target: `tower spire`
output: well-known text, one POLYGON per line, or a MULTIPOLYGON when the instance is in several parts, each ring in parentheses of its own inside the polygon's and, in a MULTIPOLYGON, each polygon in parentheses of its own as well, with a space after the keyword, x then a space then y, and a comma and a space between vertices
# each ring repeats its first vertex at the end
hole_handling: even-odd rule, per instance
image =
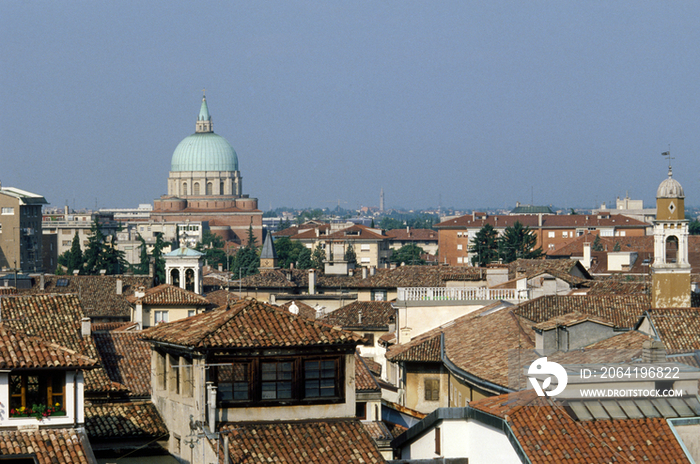
POLYGON ((208 133, 213 132, 213 128, 210 114, 209 113, 208 107, 205 94, 205 89, 203 89, 203 96, 199 114, 197 119, 196 128, 196 133, 208 133))

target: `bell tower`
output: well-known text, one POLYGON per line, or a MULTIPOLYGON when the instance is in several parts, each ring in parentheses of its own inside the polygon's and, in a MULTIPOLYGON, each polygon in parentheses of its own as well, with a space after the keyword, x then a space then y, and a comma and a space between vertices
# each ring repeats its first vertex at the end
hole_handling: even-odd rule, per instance
POLYGON ((654 260, 652 266, 652 308, 678 308, 691 306, 691 294, 690 275, 691 267, 688 260, 689 221, 685 219, 684 210, 684 192, 680 183, 672 178, 672 170, 669 163, 668 178, 661 182, 657 191, 657 212, 653 227, 654 239, 654 260))

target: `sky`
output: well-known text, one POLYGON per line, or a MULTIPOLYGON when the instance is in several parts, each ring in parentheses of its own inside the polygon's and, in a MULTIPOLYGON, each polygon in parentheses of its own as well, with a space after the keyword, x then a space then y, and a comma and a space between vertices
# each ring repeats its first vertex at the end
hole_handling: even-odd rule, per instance
POLYGON ((384 188, 386 208, 478 207, 509 208, 517 203, 592 208, 626 194, 652 208, 657 187, 667 175, 668 163, 660 154, 671 148, 674 177, 684 186, 687 205, 700 205, 700 175, 696 164, 700 147, 700 3, 688 1, 390 1, 127 1, 114 2, 5 0, 0 3, 0 180, 4 187, 15 187, 44 195, 52 207, 99 208, 134 207, 165 194, 172 153, 179 142, 193 132, 204 88, 216 133, 227 139, 237 152, 244 193, 259 199, 259 208, 379 206, 380 189, 384 188))

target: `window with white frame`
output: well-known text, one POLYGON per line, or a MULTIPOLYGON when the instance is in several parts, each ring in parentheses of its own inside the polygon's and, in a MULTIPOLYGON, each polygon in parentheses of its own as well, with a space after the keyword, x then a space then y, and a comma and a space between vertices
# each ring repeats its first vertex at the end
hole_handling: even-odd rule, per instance
POLYGON ((370 251, 370 245, 368 244, 361 244, 361 246, 360 250, 363 251, 370 251))
POLYGON ((158 311, 154 311, 154 322, 156 325, 163 322, 168 322, 168 311, 166 310, 156 310, 158 311))
POLYGON ((555 232, 553 231, 549 231, 548 233, 548 237, 550 238, 554 238, 555 236, 555 232))
POLYGON ((14 215, 14 207, 2 207, 1 214, 4 215, 14 215))
POLYGON ((458 250, 462 250, 463 249, 463 245, 462 244, 458 244, 457 247, 458 250))
POLYGON ((564 238, 568 238, 568 231, 563 231, 562 233, 562 237, 564 238))
POLYGON ((361 263, 370 263, 370 261, 371 261, 369 257, 362 257, 361 259, 361 263))

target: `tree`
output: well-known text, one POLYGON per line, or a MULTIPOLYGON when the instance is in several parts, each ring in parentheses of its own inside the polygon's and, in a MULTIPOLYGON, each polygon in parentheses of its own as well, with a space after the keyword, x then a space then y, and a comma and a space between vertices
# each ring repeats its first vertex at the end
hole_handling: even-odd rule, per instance
POLYGON ((144 275, 148 275, 149 271, 150 260, 148 254, 147 245, 145 239, 139 234, 136 239, 140 242, 140 256, 139 265, 136 271, 137 274, 144 275))
POLYGON ((253 231, 252 222, 249 226, 248 232, 247 243, 246 247, 253 249, 255 249, 257 244, 256 243, 257 241, 253 231))
POLYGON ((154 264, 154 278, 156 285, 162 284, 166 282, 165 275, 165 260, 163 257, 163 249, 165 245, 163 238, 162 233, 155 233, 156 237, 156 241, 152 253, 154 264))
POLYGON ((324 249, 320 243, 319 243, 314 250, 311 256, 311 266, 315 269, 322 270, 326 259, 326 253, 324 249))
POLYGON ((68 261, 66 266, 68 274, 72 274, 74 270, 80 270, 83 266, 83 254, 81 249, 79 236, 78 232, 76 232, 72 241, 71 248, 69 252, 68 261))
POLYGON ((518 259, 533 259, 540 258, 543 254, 541 247, 535 248, 537 241, 537 235, 528 227, 522 225, 518 220, 514 225, 506 228, 503 235, 498 241, 499 249, 499 253, 503 262, 508 263, 512 262, 518 259))
POLYGON ((421 265, 425 264, 425 260, 421 259, 421 255, 425 253, 422 248, 414 244, 407 244, 397 250, 393 250, 390 258, 390 262, 399 264, 403 263, 421 265))
POLYGON ((227 255, 224 249, 225 243, 222 237, 209 231, 205 231, 203 234, 202 241, 197 243, 195 247, 196 250, 204 253, 205 259, 208 265, 215 267, 219 264, 227 264, 228 260, 227 255))
POLYGON ((312 266, 312 254, 310 248, 304 247, 299 253, 296 264, 298 269, 310 269, 312 266))
POLYGON ((401 229, 406 227, 404 221, 387 216, 384 216, 379 222, 379 228, 387 230, 397 229, 401 229))
POLYGON ((278 259, 279 266, 282 268, 289 268, 291 264, 296 264, 301 251, 306 248, 300 241, 293 241, 288 237, 281 237, 275 240, 274 244, 278 259))
POLYGON ((477 233, 472 240, 469 252, 476 253, 472 260, 473 265, 482 267, 490 263, 498 260, 498 243, 496 230, 490 225, 486 224, 477 233))
POLYGON ((284 230, 289 228, 292 227, 292 223, 287 219, 283 219, 279 224, 277 228, 278 231, 284 230))
POLYGON ((116 242, 116 238, 112 236, 110 241, 104 243, 102 260, 104 264, 104 269, 106 270, 106 274, 110 275, 123 273, 129 266, 125 258, 125 251, 119 250, 116 242))
POLYGON ((599 235, 596 235, 592 245, 592 251, 603 251, 603 246, 599 235))
POLYGON ((689 224, 689 234, 692 235, 700 235, 700 221, 697 219, 693 219, 689 224))
POLYGON ((621 246, 619 241, 617 242, 616 242, 613 248, 613 252, 617 252, 621 251, 621 246))
POLYGON ((84 270, 86 275, 98 275, 101 269, 106 269, 105 266, 103 249, 105 236, 100 229, 98 219, 96 216, 90 230, 90 235, 88 238, 88 244, 84 256, 84 270))
POLYGON ((344 259, 348 264, 357 264, 357 258, 352 243, 348 243, 348 245, 346 249, 345 248, 344 259))

